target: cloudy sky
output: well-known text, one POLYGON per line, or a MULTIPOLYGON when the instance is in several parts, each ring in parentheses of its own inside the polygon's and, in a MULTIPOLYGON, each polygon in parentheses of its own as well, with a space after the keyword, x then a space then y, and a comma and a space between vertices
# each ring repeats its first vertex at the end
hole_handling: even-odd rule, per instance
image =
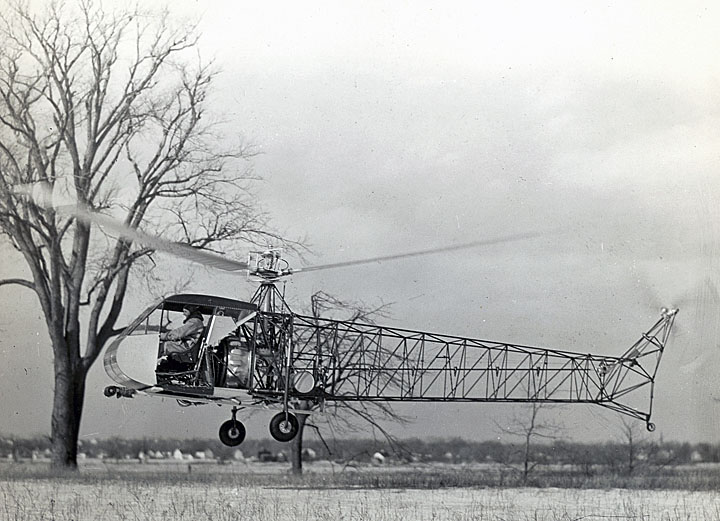
MULTIPOLYGON (((361 2, 185 2, 173 2, 171 12, 190 20, 201 18, 201 51, 221 68, 211 109, 226 118, 228 140, 242 136, 263 151, 254 161, 259 199, 277 228, 292 237, 306 237, 313 253, 293 265, 329 263, 530 233, 536 238, 463 251, 298 276, 287 284, 287 293, 298 308, 319 288, 349 300, 391 304, 389 325, 601 354, 619 354, 658 318, 661 306, 681 306, 676 332, 658 373, 654 420, 664 439, 720 441, 716 427, 720 412, 720 360, 718 275, 720 266, 720 67, 718 63, 720 7, 710 2, 361 2)), ((0 372, 2 432, 22 434, 49 431, 51 357, 33 296, 19 289, 1 288, 0 353, 6 362, 0 372)), ((212 435, 230 413, 220 408, 180 410, 171 402, 106 400, 101 389, 110 382, 99 363, 92 374, 82 435, 212 435)), ((514 411, 503 404, 407 408, 414 421, 403 433, 490 439, 514 411)), ((584 405, 551 412, 572 437, 601 440, 617 435, 618 417, 584 405)), ((245 280, 199 270, 188 290, 248 299, 253 289, 245 280)), ((268 417, 252 418, 248 436, 265 436, 268 417)), ((145 296, 138 286, 130 299, 129 315, 143 308, 145 296)), ((18 274, 5 264, 0 276, 18 274)))

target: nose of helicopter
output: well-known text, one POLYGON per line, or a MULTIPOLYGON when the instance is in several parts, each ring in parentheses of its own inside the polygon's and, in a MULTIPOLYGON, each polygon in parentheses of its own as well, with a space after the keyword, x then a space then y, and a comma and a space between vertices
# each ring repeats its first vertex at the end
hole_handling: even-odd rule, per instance
MULTIPOLYGON (((157 334, 151 336, 147 335, 127 336, 114 349, 114 353, 107 352, 105 359, 106 371, 115 381, 119 375, 124 379, 135 382, 131 387, 137 388, 139 383, 143 386, 152 386, 156 384, 155 370, 157 363, 157 334)), ((125 381, 116 383, 129 385, 125 381)))

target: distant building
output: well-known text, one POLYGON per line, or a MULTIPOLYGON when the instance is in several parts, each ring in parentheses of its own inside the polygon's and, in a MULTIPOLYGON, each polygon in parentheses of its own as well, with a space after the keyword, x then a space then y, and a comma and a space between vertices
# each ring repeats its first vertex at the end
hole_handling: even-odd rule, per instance
POLYGON ((261 449, 258 453, 257 457, 259 461, 264 462, 271 462, 276 461, 276 459, 273 453, 267 449, 261 449))
POLYGON ((304 448, 302 451, 302 458, 307 461, 315 460, 317 458, 317 454, 316 453, 313 449, 309 448, 304 448))

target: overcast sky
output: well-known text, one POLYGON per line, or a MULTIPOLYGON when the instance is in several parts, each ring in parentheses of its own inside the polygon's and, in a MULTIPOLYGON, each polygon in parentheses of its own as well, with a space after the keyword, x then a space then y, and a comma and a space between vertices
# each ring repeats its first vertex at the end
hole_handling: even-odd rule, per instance
MULTIPOLYGON (((172 3, 173 13, 201 21, 201 51, 222 69, 210 109, 227 119, 228 140, 242 136, 263 151, 254 161, 260 199, 277 229, 293 237, 305 236, 313 252, 304 262, 320 264, 530 233, 537 238, 459 252, 297 276, 286 287, 292 303, 299 307, 319 288, 349 300, 391 304, 389 325, 602 354, 620 354, 658 318, 661 306, 681 306, 677 328, 658 375, 653 420, 664 439, 720 441, 717 426, 720 415, 718 298, 720 167, 720 7, 710 2, 357 2, 184 2, 172 3)), ((49 432, 52 357, 33 297, 25 290, 2 287, 0 352, 6 362, 1 369, 0 433, 49 432)), ((214 408, 180 409, 171 401, 105 399, 101 389, 110 382, 99 363, 91 375, 82 435, 213 436, 230 411, 214 408)), ((447 406, 407 409, 417 419, 403 434, 491 439, 514 410, 504 405, 447 406)), ((552 412, 574 438, 602 440, 617 435, 617 416, 579 405, 552 412)), ((253 290, 244 280, 200 270, 187 290, 247 299, 253 290)), ((128 315, 141 310, 146 297, 138 286, 130 298, 128 315)), ((267 417, 261 416, 247 436, 265 437, 267 417)), ((19 274, 4 262, 0 277, 19 274)))

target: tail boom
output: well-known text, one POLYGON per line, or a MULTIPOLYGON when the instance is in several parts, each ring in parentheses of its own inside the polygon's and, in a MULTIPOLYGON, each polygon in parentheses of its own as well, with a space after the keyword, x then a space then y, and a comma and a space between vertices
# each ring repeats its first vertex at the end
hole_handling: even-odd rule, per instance
POLYGON ((293 327, 294 371, 318 370, 317 399, 330 401, 439 402, 509 402, 582 403, 595 404, 645 421, 649 430, 657 371, 677 310, 664 310, 660 319, 621 356, 603 356, 497 342, 295 315, 293 327))

